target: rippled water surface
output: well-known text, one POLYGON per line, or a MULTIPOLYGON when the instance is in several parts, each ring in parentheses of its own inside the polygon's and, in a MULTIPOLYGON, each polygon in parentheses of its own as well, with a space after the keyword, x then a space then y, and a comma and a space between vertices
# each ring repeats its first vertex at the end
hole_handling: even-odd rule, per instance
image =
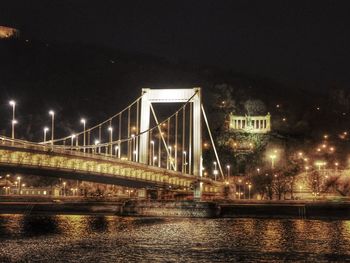
POLYGON ((173 219, 129 218, 113 216, 49 215, 51 216, 0 215, 0 262, 237 262, 280 262, 284 261, 297 262, 326 262, 331 261, 350 262, 350 221, 287 220, 271 219, 173 219))

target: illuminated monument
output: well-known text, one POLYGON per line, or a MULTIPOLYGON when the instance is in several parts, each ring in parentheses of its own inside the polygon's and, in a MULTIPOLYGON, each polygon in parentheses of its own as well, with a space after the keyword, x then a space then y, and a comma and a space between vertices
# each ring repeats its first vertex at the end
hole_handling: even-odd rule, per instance
POLYGON ((251 133, 267 133, 271 131, 271 116, 268 112, 268 114, 264 116, 252 116, 244 115, 246 116, 241 116, 230 114, 229 119, 229 129, 232 131, 251 133))
POLYGON ((17 38, 19 37, 19 30, 18 30, 14 28, 2 26, 0 26, 0 39, 4 39, 17 38))

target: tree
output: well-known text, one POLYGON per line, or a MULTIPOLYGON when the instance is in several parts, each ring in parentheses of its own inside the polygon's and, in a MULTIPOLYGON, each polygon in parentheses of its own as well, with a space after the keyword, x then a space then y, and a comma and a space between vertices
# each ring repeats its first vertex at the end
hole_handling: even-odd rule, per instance
POLYGON ((244 107, 248 115, 257 115, 266 114, 266 106, 264 102, 258 99, 256 99, 250 100, 252 99, 248 100, 244 103, 244 107))
POLYGON ((290 178, 283 173, 275 173, 274 176, 274 178, 272 186, 274 192, 277 196, 279 201, 280 199, 281 201, 282 195, 285 199, 285 194, 291 189, 290 186, 291 186, 290 182, 290 178))
POLYGON ((268 197, 266 198, 272 199, 273 195, 272 190, 272 183, 273 179, 270 173, 264 173, 262 174, 256 174, 251 176, 251 179, 254 191, 260 195, 261 199, 264 199, 266 195, 268 197))

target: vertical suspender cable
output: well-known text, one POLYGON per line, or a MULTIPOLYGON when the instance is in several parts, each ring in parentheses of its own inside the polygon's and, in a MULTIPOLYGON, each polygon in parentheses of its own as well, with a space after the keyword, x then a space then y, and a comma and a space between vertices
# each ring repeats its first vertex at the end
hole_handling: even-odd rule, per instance
POLYGON ((154 148, 154 146, 152 146, 152 131, 151 129, 149 132, 149 140, 148 151, 149 161, 149 165, 152 165, 154 153, 152 153, 152 147, 154 148))
POLYGON ((189 174, 192 174, 192 127, 193 125, 192 126, 193 115, 192 117, 193 111, 193 107, 192 103, 190 103, 190 107, 189 128, 189 152, 188 156, 189 160, 189 174))
POLYGON ((185 109, 186 111, 186 104, 183 108, 182 113, 183 111, 182 124, 182 172, 185 173, 186 173, 185 168, 186 168, 186 164, 187 160, 184 158, 186 157, 185 152, 186 151, 185 144, 185 134, 186 136, 185 128, 185 124, 186 114, 185 109))
POLYGON ((121 123, 122 117, 122 113, 120 113, 119 118, 119 125, 118 130, 119 128, 118 135, 118 158, 121 158, 121 135, 122 121, 121 123))
MULTIPOLYGON (((102 141, 101 142, 102 137, 102 127, 103 126, 99 125, 99 145, 102 141)), ((98 147, 98 152, 100 155, 101 151, 101 147, 98 147)))
MULTIPOLYGON (((109 148, 110 152, 109 153, 111 157, 113 154, 113 146, 112 144, 113 140, 112 133, 113 135, 113 130, 110 130, 110 144, 109 148)), ((109 124, 110 129, 114 129, 112 127, 112 119, 111 117, 109 124)), ((108 152, 108 149, 107 150, 108 152)))
MULTIPOLYGON (((128 107, 128 118, 127 122, 128 120, 127 127, 128 125, 127 130, 127 138, 130 138, 130 107, 128 107)), ((128 153, 128 158, 129 160, 133 159, 130 157, 132 157, 132 153, 130 153, 131 144, 130 140, 127 141, 128 145, 127 149, 128 153)))
MULTIPOLYGON (((168 119, 167 122, 167 149, 168 151, 170 146, 171 148, 170 143, 170 119, 168 119)), ((167 169, 171 169, 171 157, 168 153, 167 164, 167 169)))
POLYGON ((159 128, 158 133, 159 133, 158 148, 158 167, 161 167, 161 132, 159 128))
MULTIPOLYGON (((136 129, 135 133, 138 134, 139 132, 139 100, 137 100, 136 115, 136 129)), ((139 147, 139 136, 138 136, 134 139, 136 139, 136 162, 138 162, 139 154, 138 145, 139 147)))
MULTIPOLYGON (((90 141, 91 137, 90 130, 88 132, 88 146, 90 146, 90 141)), ((90 149, 88 149, 88 152, 90 152, 90 149)))
POLYGON ((175 154, 175 171, 177 171, 178 165, 177 159, 178 147, 178 112, 176 112, 175 119, 175 144, 174 148, 175 154))

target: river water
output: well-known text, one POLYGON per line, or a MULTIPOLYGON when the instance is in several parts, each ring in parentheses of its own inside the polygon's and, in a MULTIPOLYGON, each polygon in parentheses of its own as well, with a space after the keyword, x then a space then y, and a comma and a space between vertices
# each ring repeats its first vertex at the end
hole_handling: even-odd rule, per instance
POLYGON ((289 219, 215 219, 149 218, 135 218, 111 216, 69 215, 47 215, 43 216, 31 215, 0 215, 0 262, 176 262, 281 262, 285 261, 296 262, 350 262, 350 221, 301 220, 289 219))

